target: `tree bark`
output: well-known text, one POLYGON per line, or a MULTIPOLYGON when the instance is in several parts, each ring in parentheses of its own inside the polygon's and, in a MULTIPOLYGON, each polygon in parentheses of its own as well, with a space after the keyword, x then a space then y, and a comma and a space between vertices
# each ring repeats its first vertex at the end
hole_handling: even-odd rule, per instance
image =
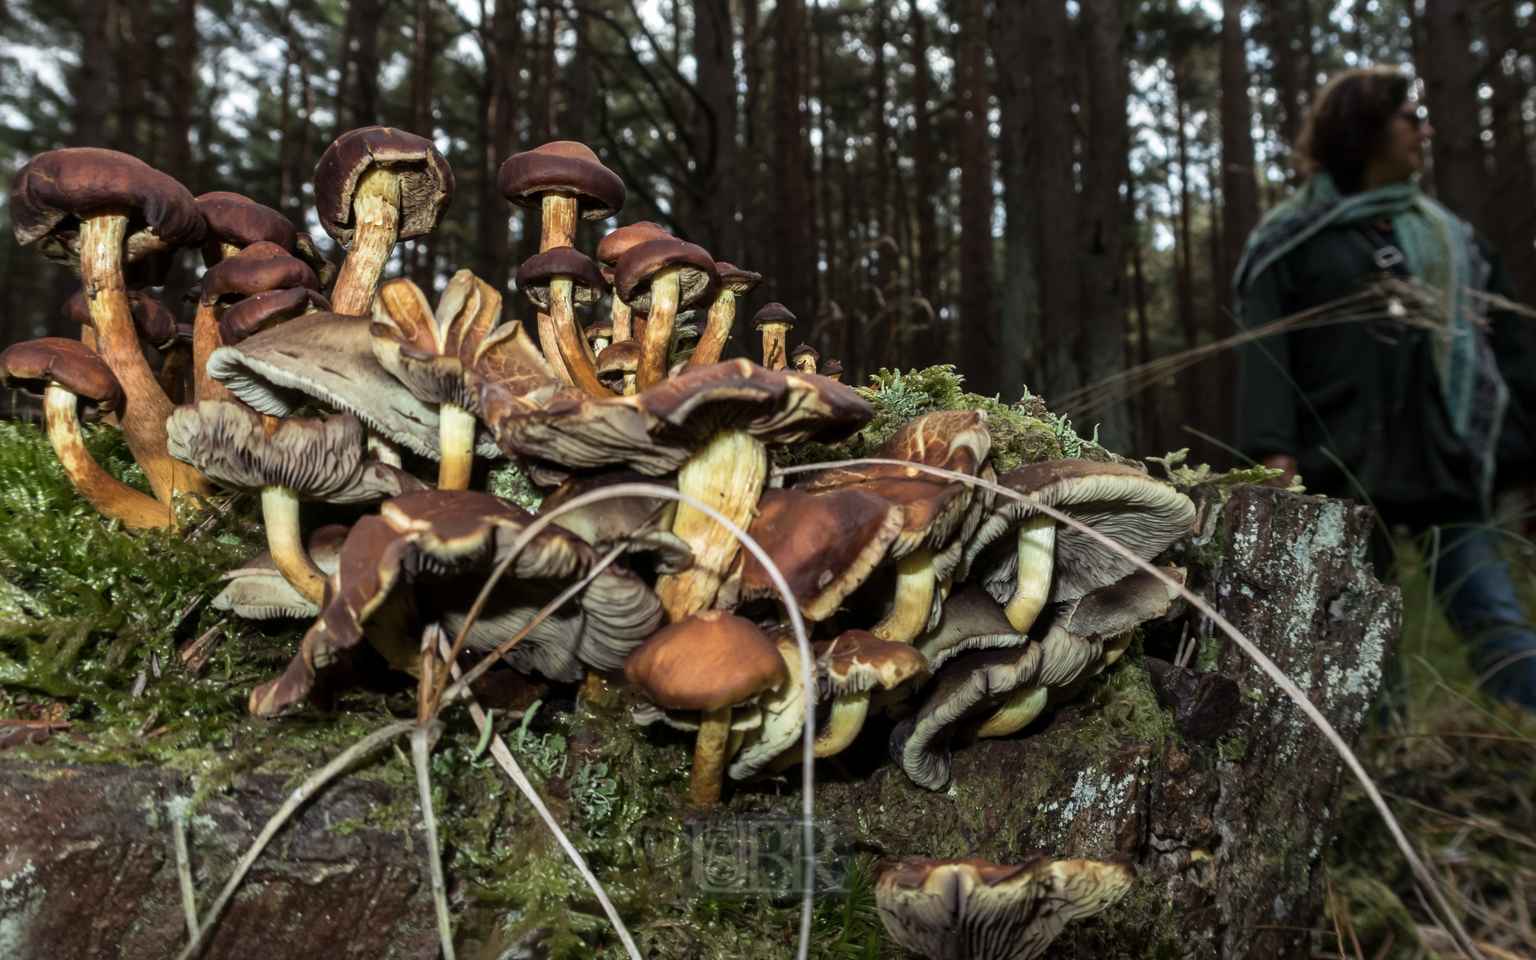
POLYGON ((165 137, 165 161, 164 172, 190 186, 192 169, 191 132, 196 101, 196 69, 198 57, 198 38, 196 26, 197 0, 177 0, 172 32, 172 47, 170 59, 169 116, 165 137))
MULTIPOLYGON (((1188 108, 1183 89, 1184 77, 1182 64, 1176 62, 1174 66, 1176 157, 1179 167, 1176 257, 1179 323, 1185 351, 1193 349, 1199 344, 1199 329, 1194 300, 1192 221, 1188 140, 1188 108)), ((1198 367, 1185 370, 1178 381, 1183 425, 1199 428, 1202 424, 1202 396, 1200 371, 1198 367)))
POLYGON ((1477 68, 1469 49, 1471 41, 1470 10, 1466 0, 1426 0, 1424 18, 1425 39, 1423 68, 1431 117, 1437 135, 1431 140, 1436 197, 1459 216, 1481 229, 1487 201, 1485 153, 1480 137, 1477 68))
POLYGON ((1076 124, 1071 108, 1074 99, 1070 76, 1069 26, 1065 0, 1038 0, 1028 5, 1035 151, 1036 273, 1039 285, 1042 342, 1038 389, 1047 398, 1063 396, 1082 385, 1079 354, 1082 313, 1078 203, 1074 176, 1076 124))
MULTIPOLYGON (((1258 205, 1255 150, 1252 132, 1253 116, 1248 91, 1250 77, 1247 63, 1246 40, 1241 21, 1243 0, 1224 0, 1221 40, 1222 226, 1221 268, 1215 278, 1217 308, 1212 335, 1219 340, 1231 336, 1235 328, 1230 275, 1240 259, 1246 239, 1258 221, 1258 205)), ((1229 442, 1233 435, 1236 400, 1236 351, 1227 351, 1217 357, 1217 436, 1229 442)))
POLYGON ((1286 148, 1293 147, 1300 132, 1302 112, 1293 44, 1295 39, 1293 26, 1289 15, 1288 0, 1268 0, 1268 21, 1270 45, 1274 62, 1272 80, 1281 104, 1281 132, 1286 148))
POLYGON ((353 127, 371 126, 381 122, 378 81, 380 65, 379 52, 379 29, 382 10, 380 0, 351 0, 355 10, 354 34, 356 43, 352 58, 356 73, 356 98, 352 115, 353 127))
POLYGON ((118 150, 143 159, 139 128, 144 99, 144 66, 152 39, 150 35, 150 0, 122 0, 117 12, 118 32, 118 95, 115 146, 118 150))
POLYGON ((982 0, 957 0, 959 30, 955 35, 956 93, 959 129, 960 201, 959 275, 960 367, 973 391, 989 397, 1001 391, 1001 338, 996 309, 996 289, 992 229, 993 208, 991 139, 989 129, 990 87, 987 74, 987 27, 982 0))
POLYGON ((101 147, 107 145, 105 123, 109 101, 108 92, 108 72, 111 66, 110 26, 109 21, 110 0, 82 0, 80 8, 80 64, 76 71, 73 94, 75 102, 73 146, 101 147))
POLYGON ((929 75, 927 57, 927 22, 915 0, 909 0, 909 31, 911 38, 913 133, 913 188, 915 193, 917 257, 914 296, 926 302, 927 309, 914 311, 916 322, 927 327, 920 335, 913 332, 907 324, 901 332, 899 352, 903 362, 915 355, 941 362, 943 347, 938 316, 938 244, 936 219, 932 124, 928 101, 929 75))
POLYGON ((482 41, 487 65, 485 115, 486 136, 481 168, 481 192, 479 216, 478 274, 498 290, 505 289, 510 272, 509 258, 511 205, 497 189, 496 179, 500 166, 516 149, 515 119, 519 85, 520 23, 521 0, 490 0, 488 36, 482 41))
POLYGON ((1000 283, 1000 309, 1002 322, 1001 375, 1004 400, 1016 400, 1021 394, 1021 385, 1039 390, 1037 363, 1040 335, 1033 243, 1032 156, 1029 147, 1033 105, 1028 56, 1029 43, 1024 3, 1001 3, 994 6, 995 54, 1000 133, 998 144, 1005 216, 1003 265, 1000 283))
POLYGON ((806 93, 806 14, 804 0, 781 0, 775 11, 775 37, 773 57, 773 115, 774 147, 770 165, 772 187, 767 198, 768 209, 777 212, 769 218, 775 245, 770 252, 771 272, 765 279, 772 292, 772 299, 782 303, 800 319, 797 335, 804 336, 813 321, 817 263, 813 243, 809 147, 802 104, 806 93))
POLYGON ((1485 75, 1492 92, 1490 103, 1492 118, 1494 175, 1485 219, 1490 237, 1502 252, 1520 300, 1528 305, 1536 304, 1536 216, 1536 191, 1522 110, 1526 90, 1518 65, 1521 54, 1520 32, 1512 8, 1501 2, 1483 4, 1485 34, 1491 51, 1485 75))

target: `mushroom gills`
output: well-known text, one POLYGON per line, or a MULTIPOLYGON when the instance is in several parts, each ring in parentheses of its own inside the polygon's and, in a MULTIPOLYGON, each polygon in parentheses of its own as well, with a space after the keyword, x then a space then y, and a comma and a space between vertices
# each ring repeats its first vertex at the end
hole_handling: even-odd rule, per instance
POLYGON ((461 490, 468 488, 472 472, 477 419, 474 414, 455 404, 443 403, 439 408, 440 448, 442 456, 437 488, 461 490))
POLYGON ((299 521, 299 502, 297 494, 288 488, 279 486, 262 487, 261 498, 270 551, 277 569, 299 594, 312 603, 323 606, 324 598, 325 576, 313 562, 303 544, 299 521))
POLYGON ((1012 626, 1022 633, 1030 628, 1046 603, 1051 585, 1056 534, 1056 521, 1049 516, 1038 514, 1024 521, 1018 528, 1016 582, 1014 592, 1005 606, 1005 612, 1012 626))
POLYGON ((891 611, 869 631, 881 639, 895 642, 910 643, 927 628, 938 584, 934 567, 932 550, 923 549, 912 553, 897 561, 895 597, 891 611))
MULTIPOLYGON (((765 445, 741 430, 721 431, 695 453, 678 471, 678 490, 713 507, 742 530, 748 526, 766 480, 768 464, 765 445)), ((656 590, 672 623, 712 605, 722 582, 740 549, 734 534, 686 501, 677 506, 672 532, 693 550, 694 564, 684 571, 659 577, 656 590)))
POLYGON ((48 435, 60 462, 73 485, 90 504, 109 519, 120 519, 130 530, 175 526, 175 517, 170 505, 142 493, 114 478, 94 460, 84 445, 77 414, 79 398, 75 392, 51 382, 44 392, 45 423, 48 435))

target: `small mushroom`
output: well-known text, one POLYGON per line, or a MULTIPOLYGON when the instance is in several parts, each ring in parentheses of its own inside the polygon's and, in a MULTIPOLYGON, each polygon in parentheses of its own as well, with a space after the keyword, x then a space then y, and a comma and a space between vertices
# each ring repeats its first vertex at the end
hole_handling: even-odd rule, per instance
POLYGON ((218 332, 219 342, 226 345, 236 344, 255 334, 300 316, 330 311, 331 305, 320 293, 301 287, 291 287, 284 289, 272 290, 252 294, 226 308, 219 319, 218 332))
POLYGON ((615 215, 624 203, 626 192, 621 179, 605 167, 594 152, 584 144, 572 141, 554 141, 508 158, 498 171, 497 186, 503 195, 517 206, 542 210, 541 252, 552 248, 573 246, 578 219, 605 220, 615 215))
POLYGON ((972 583, 960 587, 944 602, 938 624, 915 640, 913 645, 927 657, 931 667, 936 670, 952 658, 968 651, 991 648, 1023 646, 1030 642, 1028 636, 1016 630, 1007 618, 1000 604, 980 585, 972 583))
POLYGON ((222 318, 226 309, 252 295, 282 290, 301 290, 318 295, 318 281, 310 267, 275 243, 259 240, 224 257, 206 271, 200 284, 199 305, 194 322, 194 395, 197 400, 232 398, 228 391, 206 375, 207 360, 218 346, 238 341, 223 338, 222 318))
POLYGON ((611 392, 626 396, 633 396, 637 391, 636 378, 641 352, 640 342, 632 339, 615 342, 606 347, 597 358, 596 376, 611 392))
POLYGON ((600 301, 608 293, 608 286, 594 262, 573 247, 551 247, 522 264, 516 276, 517 287, 550 319, 561 361, 569 377, 568 382, 596 397, 610 393, 597 378, 595 371, 595 356, 582 331, 575 314, 575 308, 600 301))
POLYGON ((805 373, 817 373, 817 364, 820 358, 819 352, 807 344, 802 343, 793 350, 789 356, 790 365, 800 372, 805 373))
MULTIPOLYGON (((656 571, 663 573, 678 572, 692 563, 692 551, 670 531, 677 501, 639 494, 599 501, 560 515, 553 523, 579 536, 602 553, 621 541, 628 542, 628 553, 653 553, 656 571)), ((630 470, 616 470, 593 475, 573 476, 544 498, 540 506, 540 513, 549 512, 583 495, 618 484, 649 483, 675 487, 675 483, 666 479, 649 478, 630 470)))
MULTIPOLYGON (((872 691, 879 690, 893 694, 922 684, 930 675, 930 666, 925 657, 910 645, 882 640, 865 631, 853 630, 816 645, 819 700, 832 699, 828 722, 819 726, 813 752, 817 758, 835 755, 846 749, 861 731, 870 707, 872 691)), ((774 769, 784 769, 802 758, 791 751, 781 756, 774 769)))
POLYGON ((257 242, 271 242, 290 254, 295 253, 299 233, 293 224, 278 211, 235 192, 216 191, 203 194, 195 198, 198 209, 204 219, 207 228, 202 251, 205 267, 211 267, 257 242))
MULTIPOLYGON (((270 549, 264 549, 237 568, 224 573, 219 579, 229 584, 209 602, 214 609, 230 612, 245 619, 305 618, 317 616, 321 607, 299 594, 278 569, 270 549)), ((318 569, 328 577, 336 573, 340 562, 340 551, 349 531, 348 527, 338 524, 330 524, 314 530, 306 540, 307 553, 318 569)))
POLYGON ((1070 922, 1101 913, 1125 896, 1135 882, 1136 870, 1127 857, 1104 862, 1085 860, 1052 861, 1042 856, 1022 865, 1006 866, 974 858, 939 860, 907 857, 880 873, 875 885, 876 908, 887 931, 898 944, 934 960, 1029 960, 1042 954, 1070 922))
POLYGON ((837 360, 829 359, 822 364, 819 374, 837 382, 840 382, 844 371, 843 365, 837 360))
MULTIPOLYGON (((190 345, 185 327, 176 323, 174 314, 161 302, 139 291, 130 289, 126 291, 135 330, 140 340, 150 343, 164 358, 162 369, 157 381, 165 395, 174 401, 178 375, 190 358, 190 345)), ((62 315, 83 325, 81 341, 94 351, 95 340, 90 313, 90 303, 85 291, 81 290, 72 295, 61 308, 62 315)))
POLYGON ((314 198, 321 225, 331 237, 349 248, 331 297, 336 312, 348 315, 369 316, 381 273, 397 242, 434 232, 453 197, 455 182, 451 167, 430 140, 395 128, 376 126, 350 130, 336 139, 323 154, 314 173, 314 198))
POLYGON ((737 268, 733 264, 717 262, 715 291, 704 330, 688 362, 689 366, 711 364, 719 361, 734 322, 736 301, 756 289, 762 281, 761 274, 737 268))
POLYGON ((80 429, 81 420, 115 408, 121 397, 120 388, 109 367, 83 343, 65 338, 46 338, 12 345, 0 353, 0 386, 43 396, 46 429, 59 460, 75 489, 106 518, 120 520, 131 529, 175 526, 175 517, 169 506, 115 479, 95 461, 85 447, 80 429))
POLYGON ((787 332, 795 325, 796 317, 780 303, 774 302, 763 306, 754 316, 752 322, 754 329, 761 333, 763 345, 763 366, 769 369, 783 369, 787 364, 787 349, 786 340, 787 332))
MULTIPOLYGON (((672 235, 661 225, 648 221, 640 221, 616 229, 603 238, 598 245, 595 258, 602 266, 602 272, 605 280, 611 287, 614 281, 613 270, 620 256, 630 247, 647 240, 667 238, 672 235)), ((615 295, 611 300, 611 314, 613 326, 613 342, 621 342, 638 336, 632 325, 632 313, 628 304, 615 295)))
MULTIPOLYGON (((613 324, 611 320, 598 320, 586 326, 583 333, 595 356, 613 342, 613 324)), ((605 283, 609 282, 605 278, 605 283)))
POLYGON ((714 804, 719 798, 733 707, 752 704, 789 682, 789 672, 777 645, 751 622, 722 611, 712 610, 695 614, 661 629, 631 654, 625 666, 625 678, 663 710, 697 711, 700 715, 691 786, 691 797, 697 804, 714 804))
POLYGON ((631 306, 633 312, 646 314, 646 324, 637 379, 638 388, 643 391, 662 381, 666 375, 674 324, 677 312, 703 300, 708 294, 715 276, 715 261, 702 247, 667 237, 637 244, 625 251, 615 267, 615 294, 631 306))
POLYGON ((739 747, 726 771, 730 778, 739 781, 746 781, 773 770, 775 761, 787 752, 792 753, 798 758, 800 751, 792 749, 803 736, 807 698, 803 683, 802 659, 796 639, 781 628, 774 628, 772 637, 784 665, 786 675, 783 681, 756 701, 763 719, 743 733, 739 747))

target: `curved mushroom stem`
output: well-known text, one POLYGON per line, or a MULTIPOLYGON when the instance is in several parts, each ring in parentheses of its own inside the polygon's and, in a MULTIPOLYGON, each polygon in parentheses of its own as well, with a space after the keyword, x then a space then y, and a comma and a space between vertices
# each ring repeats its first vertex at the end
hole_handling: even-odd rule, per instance
POLYGON ((1028 519, 1018 528, 1016 588, 1005 607, 1005 612, 1012 626, 1022 634, 1031 627, 1047 600, 1052 577, 1056 522, 1050 516, 1039 514, 1028 519))
POLYGON ((208 305, 199 302, 194 319, 193 334, 193 392, 192 403, 207 400, 234 400, 235 396, 221 384, 208 375, 206 368, 211 353, 222 345, 219 327, 221 309, 218 304, 208 305))
POLYGON ((560 192, 545 192, 541 198, 541 230, 540 253, 559 246, 574 246, 575 236, 578 220, 578 200, 574 195, 560 192))
POLYGON ((298 517, 299 502, 296 494, 288 488, 276 486, 262 487, 261 498, 270 551, 277 569, 302 597, 323 607, 325 575, 313 562, 303 544, 298 517))
POLYGON ((926 629, 937 587, 937 577, 932 563, 933 555, 931 550, 918 550, 897 561, 896 592, 892 610, 869 631, 880 639, 896 642, 910 643, 926 629))
POLYGON ((699 805, 711 805, 719 802, 728 744, 731 734, 731 707, 725 707, 718 710, 704 711, 701 716, 700 728, 697 735, 690 789, 692 800, 699 805))
POLYGON ((710 308, 705 328, 685 369, 718 362, 731 330, 735 316, 735 294, 732 290, 721 288, 710 308))
POLYGON ((181 391, 181 376, 193 358, 191 346, 184 341, 177 341, 164 355, 162 367, 158 380, 162 390, 173 404, 180 402, 178 395, 181 391))
POLYGON ((963 729, 959 739, 965 744, 977 739, 1007 736, 1023 728, 1035 720, 1046 707, 1049 689, 1043 686, 1035 685, 1018 690, 990 716, 963 729))
POLYGON ((763 349, 763 366, 772 370, 783 369, 787 364, 787 350, 785 342, 785 336, 789 328, 787 324, 777 323, 769 323, 762 326, 763 349))
POLYGON ((651 280, 651 306, 647 316, 641 349, 641 357, 637 371, 637 388, 643 391, 665 379, 670 353, 672 332, 680 296, 680 267, 670 267, 659 270, 651 280))
POLYGON ((546 360, 554 370, 561 381, 569 385, 573 384, 573 379, 561 355, 556 325, 550 314, 540 311, 538 315, 537 323, 540 348, 546 360))
POLYGON ((632 312, 628 304, 624 303, 616 294, 611 297, 612 303, 611 315, 613 326, 613 333, 612 342, 620 342, 632 338, 632 312))
MULTIPOLYGON (((678 471, 678 490, 714 507, 743 530, 748 526, 765 484, 768 466, 765 445, 741 430, 724 430, 696 452, 678 471)), ((689 504, 679 502, 671 531, 691 547, 695 561, 687 570, 658 577, 656 591, 671 622, 677 622, 713 604, 720 585, 739 550, 739 543, 729 531, 689 504)))
POLYGON ((463 490, 468 488, 472 472, 477 421, 475 415, 455 404, 443 403, 439 407, 441 463, 437 485, 439 489, 463 490))
POLYGON ((144 494, 115 479, 93 459, 84 445, 77 416, 79 399, 77 393, 51 382, 44 392, 45 425, 58 458, 71 482, 84 498, 106 518, 120 520, 130 529, 162 528, 175 525, 175 516, 170 506, 144 494))
POLYGON ((336 281, 331 302, 335 313, 370 317, 379 279, 398 239, 401 197, 399 175, 381 167, 374 167, 362 177, 355 188, 352 205, 355 228, 353 239, 336 281))
MULTIPOLYGON (((866 690, 861 692, 838 695, 834 699, 827 725, 819 730, 814 745, 815 756, 819 758, 835 755, 848 747, 861 730, 869 710, 871 692, 866 690)), ((792 751, 798 760, 800 750, 792 751)))
POLYGON ((212 494, 212 488, 200 472, 169 457, 166 422, 173 408, 143 356, 134 326, 121 268, 122 249, 128 220, 127 210, 119 207, 102 207, 83 217, 80 232, 80 272, 97 341, 96 350, 117 377, 125 399, 120 415, 124 437, 137 462, 143 468, 156 498, 167 505, 176 491, 212 494))
POLYGON ((550 316, 563 365, 571 378, 569 382, 595 397, 612 396, 612 391, 602 385, 595 373, 596 358, 576 319, 572 299, 572 280, 568 277, 556 277, 550 283, 550 316))
POLYGON ((1100 672, 1112 665, 1122 656, 1129 647, 1134 636, 1134 631, 1132 630, 1103 641, 1103 647, 1098 667, 1095 673, 1100 672))

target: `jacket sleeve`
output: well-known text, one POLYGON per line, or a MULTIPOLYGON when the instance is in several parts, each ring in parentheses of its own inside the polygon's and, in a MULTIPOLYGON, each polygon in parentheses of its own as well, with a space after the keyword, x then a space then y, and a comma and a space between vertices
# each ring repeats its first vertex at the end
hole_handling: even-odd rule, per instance
MULTIPOLYGON (((1510 390, 1511 396, 1529 416, 1536 417, 1536 352, 1533 347, 1529 320, 1515 310, 1489 309, 1489 341, 1501 373, 1510 390)), ((1487 287, 1488 292, 1515 302, 1517 297, 1502 256, 1491 244, 1479 236, 1478 244, 1491 269, 1487 287)))
MULTIPOLYGON (((1255 460, 1278 454, 1297 455, 1295 392, 1292 380, 1289 334, 1281 333, 1244 343, 1239 348, 1236 448, 1255 460)), ((1284 259, 1272 265, 1256 279, 1243 299, 1240 312, 1246 329, 1257 328, 1287 315, 1289 272, 1284 259)))

